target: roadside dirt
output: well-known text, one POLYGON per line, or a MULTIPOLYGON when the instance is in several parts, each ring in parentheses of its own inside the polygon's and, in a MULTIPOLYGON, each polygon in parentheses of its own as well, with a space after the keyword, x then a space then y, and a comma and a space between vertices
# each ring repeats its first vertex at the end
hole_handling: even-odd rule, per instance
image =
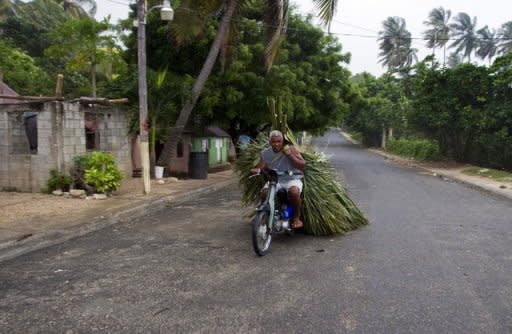
MULTIPOLYGON (((57 220, 64 218, 68 219, 73 217, 73 212, 88 212, 92 215, 97 214, 96 209, 103 207, 109 202, 116 199, 116 195, 126 194, 130 193, 142 195, 141 178, 130 178, 122 181, 121 189, 112 196, 105 200, 70 198, 48 194, 34 193, 0 192, 0 226, 11 225, 22 223, 28 220, 47 220, 49 216, 57 220)), ((155 184, 153 188, 158 188, 155 184)))

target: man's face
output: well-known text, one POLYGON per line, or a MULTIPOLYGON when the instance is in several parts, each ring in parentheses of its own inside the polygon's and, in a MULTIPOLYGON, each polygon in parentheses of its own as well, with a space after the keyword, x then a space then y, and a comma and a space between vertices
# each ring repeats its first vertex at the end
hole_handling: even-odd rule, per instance
POLYGON ((283 138, 282 138, 278 136, 272 136, 270 140, 270 144, 272 148, 273 151, 277 153, 277 152, 281 151, 281 150, 283 146, 283 138))

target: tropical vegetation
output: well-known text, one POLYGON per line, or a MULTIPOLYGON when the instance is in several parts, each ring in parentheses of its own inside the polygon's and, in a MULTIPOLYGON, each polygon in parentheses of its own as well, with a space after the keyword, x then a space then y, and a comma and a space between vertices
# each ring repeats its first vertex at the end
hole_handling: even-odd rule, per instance
MULTIPOLYGON (((311 17, 300 16, 286 1, 203 0, 175 2, 176 20, 168 25, 159 20, 157 10, 147 16, 148 81, 149 123, 156 142, 167 143, 167 148, 159 159, 167 161, 184 126, 192 129, 213 123, 226 128, 235 140, 242 131, 254 137, 272 124, 264 107, 267 96, 282 96, 289 126, 294 130, 321 133, 330 126, 344 124, 360 134, 362 141, 369 146, 405 147, 404 140, 426 140, 437 145, 440 154, 446 157, 493 167, 511 169, 511 74, 512 20, 497 27, 477 25, 478 19, 465 13, 454 13, 440 6, 425 15, 423 41, 433 54, 425 59, 417 59, 417 36, 412 36, 404 19, 397 16, 384 18, 382 30, 377 37, 381 63, 389 70, 379 78, 367 73, 352 75, 346 68, 351 56, 338 40, 314 25, 311 17)), ((26 2, 2 0, 0 4, 0 65, 4 80, 21 95, 52 95, 57 73, 65 74, 64 95, 68 97, 95 95, 106 97, 129 97, 132 112, 130 132, 138 130, 136 29, 132 27, 135 9, 128 20, 116 27, 105 21, 98 22, 92 18, 96 2, 91 0, 35 0, 26 2), (123 48, 119 44, 114 31, 123 30, 123 48)), ((338 2, 331 0, 317 0, 318 13, 326 24, 332 19, 338 2)), ((150 0, 148 6, 160 4, 160 0, 150 0)))

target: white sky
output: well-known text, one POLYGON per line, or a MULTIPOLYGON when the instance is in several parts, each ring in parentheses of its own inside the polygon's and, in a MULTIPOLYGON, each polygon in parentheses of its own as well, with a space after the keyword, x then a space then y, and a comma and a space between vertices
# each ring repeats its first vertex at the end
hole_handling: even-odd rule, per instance
MULTIPOLYGON (((452 12, 452 19, 458 12, 465 12, 471 17, 477 16, 477 29, 487 25, 491 28, 497 29, 504 23, 512 20, 512 1, 502 0, 426 0, 414 2, 409 0, 353 0, 349 1, 343 0, 338 0, 338 10, 331 27, 331 32, 336 35, 343 46, 343 51, 352 53, 351 63, 348 67, 353 74, 366 71, 378 76, 386 70, 378 62, 378 48, 377 39, 378 31, 382 30, 382 23, 388 16, 398 16, 405 19, 407 28, 411 33, 413 38, 422 38, 422 32, 427 29, 423 23, 428 17, 428 13, 434 8, 441 7, 452 12)), ((108 14, 112 15, 112 23, 121 18, 126 18, 129 10, 128 5, 135 0, 98 0, 98 9, 96 18, 100 19, 108 14)), ((314 7, 311 0, 290 0, 299 6, 299 10, 304 13, 315 13, 314 7)), ((418 56, 421 60, 432 51, 424 47, 424 40, 413 40, 413 47, 419 50, 418 56)), ((437 53, 438 57, 442 57, 440 49, 437 53)))

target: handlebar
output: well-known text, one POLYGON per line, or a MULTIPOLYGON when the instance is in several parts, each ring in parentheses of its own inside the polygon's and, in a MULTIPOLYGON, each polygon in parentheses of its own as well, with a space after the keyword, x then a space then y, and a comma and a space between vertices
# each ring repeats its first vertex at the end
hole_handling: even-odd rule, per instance
POLYGON ((291 170, 281 171, 276 170, 276 169, 265 168, 261 170, 259 170, 259 173, 249 176, 249 178, 255 177, 261 175, 263 175, 269 177, 276 177, 288 175, 287 176, 299 175, 303 175, 303 173, 301 172, 295 172, 291 170))

